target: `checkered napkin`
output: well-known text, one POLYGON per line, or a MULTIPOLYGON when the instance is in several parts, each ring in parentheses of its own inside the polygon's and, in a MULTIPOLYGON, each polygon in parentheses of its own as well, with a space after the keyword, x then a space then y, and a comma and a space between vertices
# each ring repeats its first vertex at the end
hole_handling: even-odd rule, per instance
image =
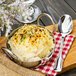
MULTIPOLYGON (((41 71, 39 72, 45 73, 49 76, 54 76, 58 73, 55 71, 54 72, 54 67, 56 63, 56 61, 58 57, 61 44, 62 35, 60 33, 56 32, 54 33, 55 43, 55 47, 54 52, 52 56, 49 60, 50 61, 46 61, 44 58, 41 63, 38 67, 34 68, 34 70, 41 71)), ((68 52, 73 40, 75 36, 73 35, 67 35, 64 40, 63 45, 62 57, 63 59, 64 60, 68 52)))

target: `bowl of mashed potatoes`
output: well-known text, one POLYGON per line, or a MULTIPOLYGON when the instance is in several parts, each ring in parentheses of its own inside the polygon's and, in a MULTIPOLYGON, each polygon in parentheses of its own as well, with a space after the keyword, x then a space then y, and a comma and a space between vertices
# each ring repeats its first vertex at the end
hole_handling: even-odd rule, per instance
MULTIPOLYGON (((12 32, 9 36, 7 40, 6 46, 13 54, 17 56, 17 57, 16 59, 12 58, 15 62, 21 65, 29 68, 34 67, 35 67, 41 63, 42 59, 47 59, 51 57, 55 46, 55 40, 52 32, 51 32, 47 29, 44 27, 37 25, 33 24, 29 25, 25 24, 25 25, 18 28, 12 32)), ((9 55, 11 54, 6 53, 10 58, 13 57, 9 55)))

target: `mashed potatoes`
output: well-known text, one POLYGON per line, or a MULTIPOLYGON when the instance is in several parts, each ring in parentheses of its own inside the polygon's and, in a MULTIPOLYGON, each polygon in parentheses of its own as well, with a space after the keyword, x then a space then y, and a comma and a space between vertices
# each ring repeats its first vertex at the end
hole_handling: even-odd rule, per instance
POLYGON ((12 51, 17 57, 18 55, 18 58, 25 62, 37 61, 42 59, 43 58, 48 56, 51 52, 54 47, 54 39, 52 33, 51 33, 46 29, 40 26, 32 25, 26 25, 22 26, 19 30, 18 28, 18 31, 15 32, 13 36, 12 36, 8 42, 8 44, 9 44, 12 51))

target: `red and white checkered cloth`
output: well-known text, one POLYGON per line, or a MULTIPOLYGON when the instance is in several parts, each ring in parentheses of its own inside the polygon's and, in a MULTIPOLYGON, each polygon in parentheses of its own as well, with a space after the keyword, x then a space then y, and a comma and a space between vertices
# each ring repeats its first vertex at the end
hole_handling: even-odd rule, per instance
MULTIPOLYGON (((56 61, 58 57, 59 52, 61 44, 61 40, 62 36, 60 33, 56 32, 54 33, 55 43, 55 47, 54 52, 52 56, 47 63, 45 59, 42 60, 42 63, 37 67, 33 69, 39 71, 41 71, 39 72, 45 73, 49 76, 54 76, 58 73, 55 71, 54 72, 54 67, 56 63, 56 61)), ((75 36, 73 35, 67 35, 64 40, 63 45, 62 57, 63 59, 64 60, 67 54, 72 43, 72 41, 73 41, 75 36)))

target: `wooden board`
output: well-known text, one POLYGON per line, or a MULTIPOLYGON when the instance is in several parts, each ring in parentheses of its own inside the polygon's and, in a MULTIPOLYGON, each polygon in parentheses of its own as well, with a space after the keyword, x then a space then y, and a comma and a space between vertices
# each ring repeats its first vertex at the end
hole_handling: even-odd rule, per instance
MULTIPOLYGON (((3 76, 43 76, 47 75, 36 71, 33 71, 26 68, 20 66, 10 60, 4 56, 1 52, 2 52, 1 47, 6 46, 6 43, 5 45, 7 37, 0 37, 0 75, 3 76)), ((75 40, 74 40, 72 45, 69 51, 69 53, 68 53, 63 65, 63 69, 62 72, 59 73, 61 73, 70 69, 75 68, 76 68, 76 37, 75 40)), ((74 26, 73 31, 74 32, 70 33, 76 36, 76 20, 73 20, 73 24, 74 26)), ((53 26, 48 26, 45 28, 49 28, 47 29, 51 30, 51 27, 53 26)), ((57 30, 57 25, 56 27, 56 32, 57 30)))

